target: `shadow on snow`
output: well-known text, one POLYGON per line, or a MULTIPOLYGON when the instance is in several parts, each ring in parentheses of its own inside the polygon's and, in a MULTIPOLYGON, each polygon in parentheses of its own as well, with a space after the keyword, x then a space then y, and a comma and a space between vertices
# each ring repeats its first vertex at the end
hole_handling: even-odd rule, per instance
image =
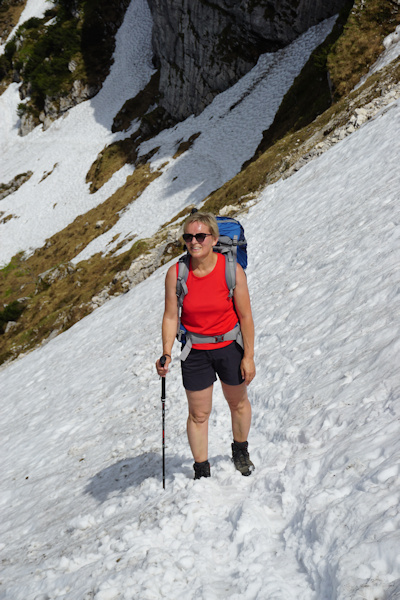
MULTIPOLYGON (((116 493, 123 493, 130 488, 137 487, 141 485, 145 480, 152 478, 159 480, 162 488, 162 462, 161 453, 148 452, 138 456, 121 460, 114 464, 109 466, 101 471, 91 478, 85 489, 85 493, 94 497, 98 502, 103 503, 112 495, 116 493)), ((189 477, 193 476, 193 468, 183 464, 186 459, 181 456, 176 456, 172 457, 166 457, 166 482, 179 472, 189 477)))

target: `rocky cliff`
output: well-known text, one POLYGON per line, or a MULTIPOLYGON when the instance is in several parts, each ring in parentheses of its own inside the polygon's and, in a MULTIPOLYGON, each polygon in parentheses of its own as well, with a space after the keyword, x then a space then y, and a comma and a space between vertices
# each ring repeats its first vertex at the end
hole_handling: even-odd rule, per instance
POLYGON ((148 0, 154 21, 153 42, 156 66, 160 68, 161 105, 173 116, 181 120, 193 113, 198 114, 219 93, 232 85, 255 65, 260 54, 275 51, 290 43, 310 27, 340 11, 347 2, 342 0, 169 0, 148 0))

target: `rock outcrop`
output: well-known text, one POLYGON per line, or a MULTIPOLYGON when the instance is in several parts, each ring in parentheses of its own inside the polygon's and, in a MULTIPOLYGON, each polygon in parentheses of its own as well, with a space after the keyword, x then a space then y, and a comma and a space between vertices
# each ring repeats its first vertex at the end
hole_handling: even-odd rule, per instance
POLYGON ((153 36, 153 45, 156 67, 160 67, 160 82, 161 104, 171 115, 179 120, 200 112, 210 103, 217 94, 231 86, 255 65, 260 54, 275 51, 287 45, 310 27, 340 11, 346 0, 254 0, 168 0, 148 0, 154 21, 153 36))

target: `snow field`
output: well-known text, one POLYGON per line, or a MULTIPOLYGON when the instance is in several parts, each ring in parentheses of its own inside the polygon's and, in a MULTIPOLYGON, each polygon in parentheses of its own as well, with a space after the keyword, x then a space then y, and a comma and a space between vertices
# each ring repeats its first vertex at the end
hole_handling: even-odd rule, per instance
POLYGON ((243 478, 231 467, 228 411, 217 386, 210 428, 211 480, 192 481, 192 462, 185 435, 185 402, 176 358, 168 378, 166 407, 167 473, 166 492, 161 486, 161 386, 154 373, 163 300, 163 280, 168 264, 126 295, 112 301, 45 346, 0 371, 0 384, 9 404, 2 418, 2 454, 4 460, 2 548, 7 557, 3 570, 9 596, 16 600, 43 598, 238 598, 254 599, 397 598, 399 571, 397 552, 399 515, 399 370, 398 363, 399 315, 397 240, 398 209, 392 192, 398 187, 397 172, 390 169, 399 148, 388 134, 400 117, 399 104, 284 182, 271 186, 243 220, 250 251, 249 279, 257 331, 256 348, 258 375, 249 390, 254 412, 250 443, 256 470, 252 478, 243 478), (382 142, 376 154, 361 152, 379 137, 382 142), (377 180, 378 158, 386 167, 377 180))
MULTIPOLYGON (((9 437, 6 468, 11 483, 4 512, 6 527, 2 537, 12 559, 5 573, 17 562, 15 585, 8 589, 14 599, 29 598, 31 576, 26 580, 26 566, 39 561, 34 587, 35 591, 55 597, 83 598, 88 589, 97 598, 114 598, 123 592, 125 598, 154 597, 184 598, 192 588, 195 597, 233 597, 261 588, 265 578, 259 578, 260 566, 253 568, 250 582, 245 556, 254 561, 266 550, 257 545, 255 538, 278 537, 280 522, 269 522, 276 509, 245 500, 253 483, 235 472, 229 459, 230 437, 226 427, 227 411, 219 394, 219 404, 224 414, 216 416, 213 425, 213 479, 210 487, 192 481, 192 461, 188 454, 184 417, 185 406, 176 365, 167 383, 167 492, 162 492, 160 451, 161 429, 160 385, 153 373, 153 364, 148 359, 157 355, 159 319, 152 319, 149 333, 153 339, 144 342, 140 352, 132 352, 155 292, 162 307, 162 276, 143 294, 129 294, 120 299, 121 319, 117 323, 109 310, 102 310, 88 327, 99 339, 94 343, 79 326, 70 330, 73 339, 58 347, 49 344, 40 351, 39 363, 32 361, 17 390, 12 375, 3 388, 11 407, 3 420, 4 431, 14 430, 9 437), (21 419, 21 401, 28 404, 28 416, 21 419), (104 349, 113 347, 117 340, 119 351, 104 354, 104 349), (225 441, 214 446, 223 430, 225 441), (138 326, 132 322, 132 313, 139 317, 138 326), (36 394, 31 402, 27 399, 32 388, 36 394), (39 398, 43 411, 35 410, 39 398), (258 516, 255 524, 252 505, 258 516), (94 470, 93 458, 100 467, 94 470), (238 568, 238 556, 244 565, 238 568), (105 321, 108 331, 104 336, 105 321)), ((292 589, 298 579, 300 588, 306 587, 295 566, 290 585, 282 574, 277 582, 275 573, 267 578, 269 589, 292 589)), ((264 491, 265 483, 254 479, 253 485, 264 491)), ((35 353, 21 360, 30 362, 35 353)))
MULTIPOLYGON (((0 369, 0 453, 2 457, 0 543, 0 600, 17 600, 243 600, 398 600, 400 592, 399 535, 400 492, 399 375, 400 318, 398 169, 400 110, 399 100, 289 179, 266 188, 257 204, 242 218, 249 244, 248 278, 256 326, 256 378, 248 389, 254 413, 249 448, 257 470, 249 478, 240 477, 230 462, 230 413, 216 384, 209 444, 212 478, 193 482, 192 461, 186 437, 186 406, 176 354, 167 381, 166 418, 166 491, 162 490, 160 382, 153 367, 159 352, 166 265, 124 296, 114 299, 41 348, 0 369)), ((54 143, 54 156, 37 153, 42 170, 51 168, 61 143, 68 141, 66 123, 71 119, 85 128, 86 106, 107 96, 100 96, 76 109, 44 133, 37 129, 28 138, 36 141, 16 165, 16 173, 31 161, 36 151, 54 143)), ((38 173, 6 202, 21 203, 21 218, 14 221, 24 231, 22 192, 26 185, 37 203, 47 181, 63 184, 71 172, 60 165, 40 184, 38 173)), ((83 160, 93 160, 93 147, 103 145, 114 112, 101 107, 95 117, 104 116, 104 133, 80 145, 83 160)), ((155 166, 172 152, 176 132, 166 132, 155 166)), ((25 151, 12 130, 2 121, 9 152, 25 151)), ((2 259, 8 254, 14 229, 2 237, 2 259)), ((191 202, 189 181, 202 182, 197 172, 182 186, 191 202)), ((147 226, 157 227, 158 211, 153 210, 147 226)), ((132 2, 129 11, 146 9, 144 3, 132 2)), ((0 98, 1 103, 17 93, 13 87, 0 98)), ((69 218, 77 210, 71 194, 69 218)), ((187 120, 187 137, 197 130, 187 120)), ((59 226, 48 217, 48 228, 59 226)), ((198 148, 204 131, 191 150, 198 148)), ((144 70, 142 84, 151 72, 144 70)))
MULTIPOLYGON (((261 405, 267 400, 267 410, 256 427, 265 427, 273 455, 282 458, 282 444, 291 450, 285 466, 285 485, 288 510, 296 506, 293 518, 295 526, 285 532, 285 537, 308 572, 314 574, 317 598, 365 598, 356 592, 366 579, 373 579, 374 570, 368 560, 363 563, 363 553, 379 539, 379 571, 391 580, 393 571, 398 572, 397 558, 393 553, 399 516, 399 427, 398 404, 400 382, 397 356, 400 348, 399 263, 400 254, 397 204, 393 192, 399 185, 396 164, 400 148, 389 134, 390 129, 399 125, 399 106, 397 102, 389 111, 292 178, 267 189, 260 204, 250 211, 251 233, 249 247, 264 244, 256 263, 258 271, 249 273, 249 286, 252 291, 258 284, 266 302, 255 307, 259 362, 264 365, 263 386, 256 382, 253 390, 261 405), (385 154, 385 163, 379 161, 375 153, 365 154, 365 148, 373 148, 375 143, 385 154), (270 407, 279 419, 271 422, 270 407), (386 496, 383 504, 378 501, 381 492, 386 496), (278 410, 283 402, 288 411, 278 410)), ((383 584, 376 577, 377 590, 383 584)))

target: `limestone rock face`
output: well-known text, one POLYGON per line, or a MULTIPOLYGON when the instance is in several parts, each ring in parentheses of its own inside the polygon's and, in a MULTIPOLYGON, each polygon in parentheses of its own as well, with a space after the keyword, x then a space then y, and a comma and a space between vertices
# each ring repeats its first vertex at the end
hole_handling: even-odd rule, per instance
POLYGON ((287 45, 310 27, 339 12, 346 0, 167 0, 148 0, 153 19, 153 45, 156 67, 160 67, 160 82, 161 104, 174 118, 183 119, 193 113, 198 114, 210 103, 217 94, 231 86, 255 65, 260 54, 275 51, 287 45))

